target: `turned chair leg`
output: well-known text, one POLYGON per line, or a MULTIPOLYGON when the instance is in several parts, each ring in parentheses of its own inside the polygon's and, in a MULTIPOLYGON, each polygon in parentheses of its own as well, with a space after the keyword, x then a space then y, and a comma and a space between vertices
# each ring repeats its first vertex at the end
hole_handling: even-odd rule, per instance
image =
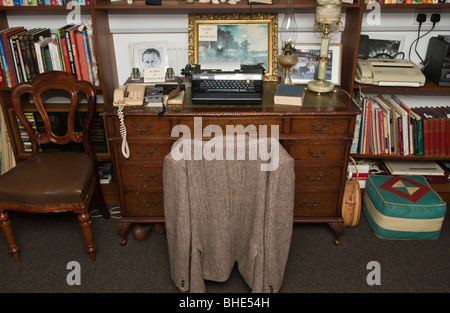
POLYGON ((77 217, 81 228, 82 230, 86 245, 86 250, 88 254, 89 254, 92 261, 95 261, 96 256, 95 255, 96 247, 93 241, 92 237, 91 226, 90 228, 91 222, 89 213, 79 213, 77 217))
POLYGON ((19 263, 19 253, 18 255, 19 248, 15 241, 10 224, 11 224, 11 222, 9 218, 9 214, 5 211, 4 210, 0 210, 0 227, 2 228, 3 232, 8 244, 9 248, 9 253, 12 254, 17 263, 19 263))

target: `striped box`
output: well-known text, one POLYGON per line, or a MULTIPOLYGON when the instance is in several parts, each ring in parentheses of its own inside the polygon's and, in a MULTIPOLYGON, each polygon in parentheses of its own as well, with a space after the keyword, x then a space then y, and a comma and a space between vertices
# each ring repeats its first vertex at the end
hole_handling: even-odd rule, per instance
POLYGON ((438 239, 446 211, 446 204, 431 188, 426 179, 422 176, 401 176, 369 175, 367 180, 363 203, 363 209, 366 217, 377 237, 385 239, 438 239))

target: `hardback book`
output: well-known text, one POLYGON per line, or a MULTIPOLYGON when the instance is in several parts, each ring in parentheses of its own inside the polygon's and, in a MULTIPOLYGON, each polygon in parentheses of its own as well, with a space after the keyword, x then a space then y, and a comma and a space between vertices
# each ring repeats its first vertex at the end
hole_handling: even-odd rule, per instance
POLYGON ((280 84, 277 88, 274 97, 274 104, 283 105, 290 105, 301 106, 303 101, 304 89, 305 87, 301 85, 290 85, 280 84))

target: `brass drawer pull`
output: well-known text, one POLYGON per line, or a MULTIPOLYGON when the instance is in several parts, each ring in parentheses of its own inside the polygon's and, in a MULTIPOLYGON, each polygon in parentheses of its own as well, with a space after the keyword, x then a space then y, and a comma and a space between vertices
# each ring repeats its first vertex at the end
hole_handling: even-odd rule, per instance
MULTIPOLYGON (((263 124, 260 124, 258 128, 255 125, 255 128, 250 129, 249 127, 249 131, 255 132, 259 132, 263 130, 265 129, 263 128, 267 128, 267 125, 263 124)), ((246 123, 245 128, 246 128, 250 126, 254 124, 246 123)))
MULTIPOLYGON (((322 131, 326 130, 329 126, 330 124, 328 122, 324 124, 323 128, 320 128, 320 129, 316 127, 316 125, 313 121, 310 126, 316 131, 322 131)), ((321 123, 320 119, 318 122, 319 126, 321 123)))
POLYGON ((320 202, 320 200, 318 199, 312 204, 307 201, 308 200, 303 200, 303 202, 306 206, 311 207, 316 207, 320 202))
POLYGON ((142 181, 148 182, 146 181, 153 181, 155 179, 156 175, 156 173, 155 173, 149 178, 145 178, 143 174, 141 173, 140 172, 139 177, 142 181))
POLYGON ((311 181, 318 181, 323 177, 323 173, 321 171, 318 176, 315 178, 311 177, 310 173, 306 173, 305 176, 311 181))
POLYGON ((312 157, 321 157, 325 155, 326 151, 325 149, 322 150, 320 155, 319 153, 318 155, 313 153, 313 152, 310 148, 308 151, 312 157))
POLYGON ((139 149, 136 151, 140 157, 144 158, 148 158, 152 156, 154 152, 154 149, 151 149, 149 153, 150 154, 142 154, 141 150, 139 149))
POLYGON ((147 202, 144 198, 144 200, 142 200, 142 203, 147 207, 149 207, 153 208, 158 205, 159 201, 158 200, 154 200, 152 204, 147 204, 147 202))
POLYGON ((134 125, 133 125, 136 129, 137 131, 142 132, 146 132, 150 130, 151 127, 152 129, 152 125, 150 122, 147 126, 147 128, 143 129, 139 128, 139 127, 138 123, 134 123, 134 125))

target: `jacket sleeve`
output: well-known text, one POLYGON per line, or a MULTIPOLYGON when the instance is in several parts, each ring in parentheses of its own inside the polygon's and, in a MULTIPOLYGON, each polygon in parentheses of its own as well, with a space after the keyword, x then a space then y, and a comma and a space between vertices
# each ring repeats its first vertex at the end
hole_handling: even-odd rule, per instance
POLYGON ((280 144, 279 146, 279 165, 277 169, 269 173, 266 195, 265 235, 264 250, 265 257, 264 266, 264 283, 263 292, 278 292, 282 284, 290 248, 293 224, 295 185, 294 160, 280 144))
POLYGON ((164 210, 167 240, 170 263, 171 278, 180 291, 189 291, 190 256, 191 238, 190 216, 188 190, 187 184, 186 161, 182 159, 183 160, 175 161, 169 153, 164 159, 163 176, 164 200, 164 210))

